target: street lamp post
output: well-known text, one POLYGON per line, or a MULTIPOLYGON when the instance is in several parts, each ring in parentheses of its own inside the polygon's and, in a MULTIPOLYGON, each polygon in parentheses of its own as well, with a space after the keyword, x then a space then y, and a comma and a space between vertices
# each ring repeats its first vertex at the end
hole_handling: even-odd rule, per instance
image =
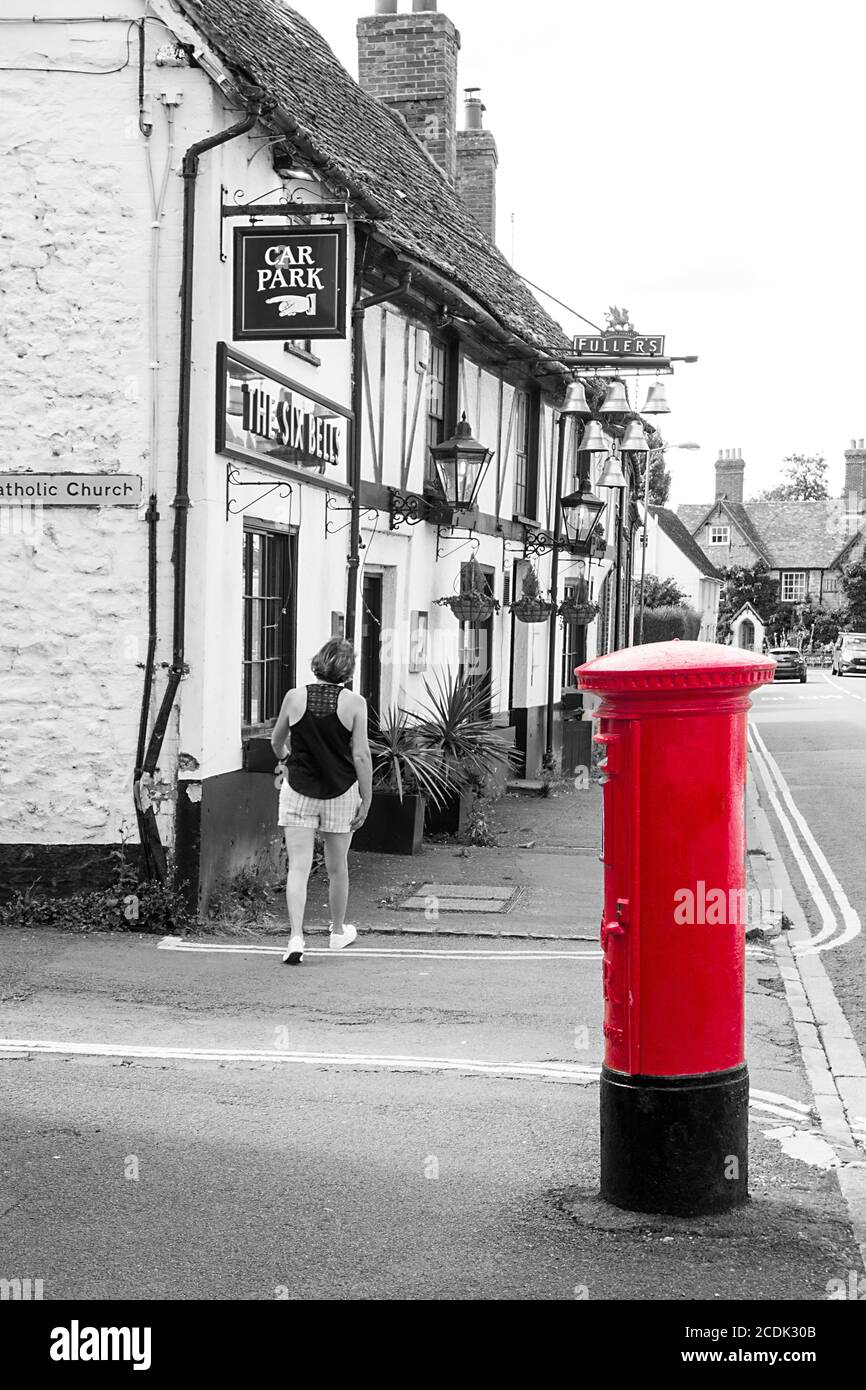
POLYGON ((643 644, 644 626, 644 606, 646 559, 648 540, 648 523, 649 487, 651 467, 657 458, 662 457, 667 449, 679 449, 691 451, 699 449, 700 445, 694 442, 687 442, 680 444, 665 444, 648 452, 646 457, 644 487, 644 509, 643 528, 641 545, 642 555, 639 598, 639 624, 638 643, 643 644))

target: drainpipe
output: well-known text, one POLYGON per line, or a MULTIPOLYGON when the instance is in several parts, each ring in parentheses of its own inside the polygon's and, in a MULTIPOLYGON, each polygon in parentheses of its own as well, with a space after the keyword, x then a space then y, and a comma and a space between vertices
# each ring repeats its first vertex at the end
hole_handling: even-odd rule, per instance
MULTIPOLYGON (((149 875, 164 880, 166 873, 166 858, 152 804, 143 804, 142 781, 145 776, 152 777, 158 764, 172 708, 185 669, 185 614, 191 387, 192 365, 192 326, 196 179, 201 155, 246 133, 254 126, 261 113, 261 99, 255 99, 243 119, 225 130, 196 142, 187 150, 182 162, 183 192, 183 225, 181 283, 181 323, 177 471, 173 541, 174 585, 173 654, 166 687, 144 758, 138 757, 134 780, 133 792, 146 869, 149 875)), ((153 678, 153 654, 150 641, 144 688, 149 693, 153 678)), ((153 592, 149 601, 155 606, 156 575, 152 573, 153 592)), ((155 527, 155 508, 152 504, 153 519, 149 517, 150 527, 155 527)))
POLYGON ((553 606, 550 617, 549 634, 546 733, 546 745, 544 757, 544 766, 547 771, 553 771, 554 686, 556 659, 559 549, 561 534, 561 514, 560 501, 563 483, 565 439, 569 416, 560 413, 558 424, 559 428, 558 452, 554 502, 553 548, 551 560, 551 599, 553 606))
POLYGON ((361 543, 360 538, 363 395, 364 319, 366 310, 387 301, 397 299, 408 291, 412 278, 411 272, 406 272, 399 286, 360 300, 362 259, 359 253, 356 257, 357 292, 352 311, 352 404, 353 418, 349 484, 351 488, 349 543, 345 631, 345 639, 354 645, 357 613, 357 590, 361 543))

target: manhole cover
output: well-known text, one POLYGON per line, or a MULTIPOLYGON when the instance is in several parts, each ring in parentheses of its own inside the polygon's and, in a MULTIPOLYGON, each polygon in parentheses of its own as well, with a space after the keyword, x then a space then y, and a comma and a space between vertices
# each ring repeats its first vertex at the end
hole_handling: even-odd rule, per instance
POLYGON ((520 891, 520 886, 506 887, 499 885, 469 884, 444 884, 431 883, 421 885, 412 895, 400 904, 402 909, 425 911, 435 907, 440 912, 489 913, 505 914, 513 904, 520 891))

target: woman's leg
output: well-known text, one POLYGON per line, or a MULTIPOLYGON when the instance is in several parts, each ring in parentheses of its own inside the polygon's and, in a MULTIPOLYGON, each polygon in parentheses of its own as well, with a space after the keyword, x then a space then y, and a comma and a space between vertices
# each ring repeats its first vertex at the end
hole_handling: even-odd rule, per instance
POLYGON ((324 851, 326 868, 329 879, 329 907, 331 923, 331 931, 336 935, 342 935, 347 906, 349 883, 347 857, 353 833, 324 833, 324 851))
POLYGON ((303 937, 303 929, 308 883, 313 857, 315 837, 315 829, 304 827, 286 826, 285 831, 285 839, 288 862, 288 870, 286 890, 288 912, 292 937, 303 937))

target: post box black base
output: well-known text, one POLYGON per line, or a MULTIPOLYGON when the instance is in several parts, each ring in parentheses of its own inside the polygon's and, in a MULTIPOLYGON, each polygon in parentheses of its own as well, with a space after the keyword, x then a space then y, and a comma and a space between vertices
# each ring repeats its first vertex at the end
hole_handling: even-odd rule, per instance
POLYGON ((602 1067, 600 1093, 601 1143, 601 1196, 609 1203, 632 1211, 683 1216, 707 1215, 728 1210, 748 1201, 748 1073, 745 1065, 722 1072, 677 1078, 626 1075, 602 1067))

